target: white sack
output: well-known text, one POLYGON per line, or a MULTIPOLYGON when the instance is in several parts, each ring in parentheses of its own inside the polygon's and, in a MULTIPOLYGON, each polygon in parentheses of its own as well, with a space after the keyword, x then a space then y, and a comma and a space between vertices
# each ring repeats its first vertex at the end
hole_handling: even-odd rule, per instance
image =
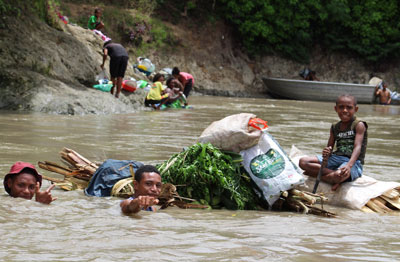
POLYGON ((247 113, 241 113, 226 117, 218 121, 215 121, 204 130, 198 140, 199 142, 204 143, 208 142, 221 149, 231 151, 238 153, 242 150, 249 148, 257 144, 262 134, 262 131, 251 128, 249 130, 248 124, 249 120, 256 117, 256 115, 247 113))
POLYGON ((242 163, 243 163, 245 169, 255 183, 262 192, 264 198, 271 207, 280 196, 282 191, 285 191, 293 188, 297 185, 304 183, 304 178, 299 172, 297 167, 292 162, 274 138, 266 132, 264 132, 257 145, 254 146, 246 150, 241 151, 240 153, 243 159, 242 163))

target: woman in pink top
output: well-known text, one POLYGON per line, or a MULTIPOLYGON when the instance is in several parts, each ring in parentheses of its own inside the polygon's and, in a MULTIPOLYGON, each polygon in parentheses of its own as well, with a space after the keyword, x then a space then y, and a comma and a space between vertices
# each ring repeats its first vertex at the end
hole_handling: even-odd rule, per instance
POLYGON ((180 70, 176 67, 174 67, 172 71, 172 76, 180 81, 184 87, 183 93, 186 97, 187 98, 194 84, 194 79, 192 75, 188 73, 184 72, 180 72, 180 70))

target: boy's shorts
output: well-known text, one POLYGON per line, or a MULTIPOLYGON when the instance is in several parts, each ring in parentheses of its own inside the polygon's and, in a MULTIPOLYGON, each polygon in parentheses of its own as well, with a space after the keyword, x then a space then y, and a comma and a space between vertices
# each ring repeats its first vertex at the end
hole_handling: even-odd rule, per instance
MULTIPOLYGON (((336 170, 342 167, 344 167, 349 161, 351 159, 345 156, 340 156, 333 154, 329 157, 329 159, 327 164, 327 168, 332 170, 336 170)), ((357 160, 351 169, 351 176, 344 182, 349 182, 353 181, 362 176, 363 168, 362 164, 361 164, 360 160, 357 160)), ((317 155, 318 159, 321 164, 322 162, 322 155, 317 155)))

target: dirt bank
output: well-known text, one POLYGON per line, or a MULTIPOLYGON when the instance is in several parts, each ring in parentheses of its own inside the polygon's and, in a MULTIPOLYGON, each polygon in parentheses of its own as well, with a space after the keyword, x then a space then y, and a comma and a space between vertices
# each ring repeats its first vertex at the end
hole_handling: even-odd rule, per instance
MULTIPOLYGON (((133 112, 144 109, 143 104, 144 92, 124 93, 119 100, 109 94, 91 88, 100 69, 102 41, 90 31, 77 26, 61 24, 63 30, 59 31, 32 17, 28 21, 5 17, 4 25, 0 30, 0 109, 10 109, 63 114, 104 114, 133 112)), ((181 21, 178 25, 165 22, 173 33, 178 44, 173 52, 166 53, 162 50, 153 50, 146 55, 156 64, 156 69, 177 66, 183 71, 191 73, 195 78, 194 92, 212 95, 255 97, 268 97, 267 90, 262 81, 264 76, 299 79, 298 72, 306 66, 315 70, 322 81, 332 81, 358 83, 367 83, 372 76, 377 76, 386 80, 392 89, 400 85, 398 63, 382 66, 381 73, 345 55, 339 54, 329 54, 317 48, 313 52, 313 57, 308 66, 275 56, 265 56, 252 59, 242 52, 233 35, 231 28, 222 22, 205 23, 200 26, 195 26, 189 22, 181 21)), ((136 58, 131 56, 126 76, 138 79, 145 77, 134 73, 132 66, 136 58)))

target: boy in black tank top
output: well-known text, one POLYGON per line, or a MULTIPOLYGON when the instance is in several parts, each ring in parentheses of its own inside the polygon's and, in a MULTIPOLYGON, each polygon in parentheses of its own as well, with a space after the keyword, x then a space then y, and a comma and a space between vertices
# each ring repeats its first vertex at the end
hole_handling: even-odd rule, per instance
MULTIPOLYGON (((358 109, 357 102, 354 96, 348 95, 342 95, 338 97, 334 108, 340 119, 340 121, 332 125, 327 146, 323 151, 323 157, 328 159, 327 167, 322 170, 322 180, 333 185, 331 190, 336 190, 342 182, 349 182, 355 180, 362 175, 364 160, 367 144, 367 123, 359 120, 354 116, 358 109), (336 150, 332 152, 335 145, 336 143, 336 150)), ((299 164, 302 169, 305 170, 304 174, 310 176, 316 177, 321 166, 322 157, 315 156, 313 157, 305 157, 301 158, 299 164)))

